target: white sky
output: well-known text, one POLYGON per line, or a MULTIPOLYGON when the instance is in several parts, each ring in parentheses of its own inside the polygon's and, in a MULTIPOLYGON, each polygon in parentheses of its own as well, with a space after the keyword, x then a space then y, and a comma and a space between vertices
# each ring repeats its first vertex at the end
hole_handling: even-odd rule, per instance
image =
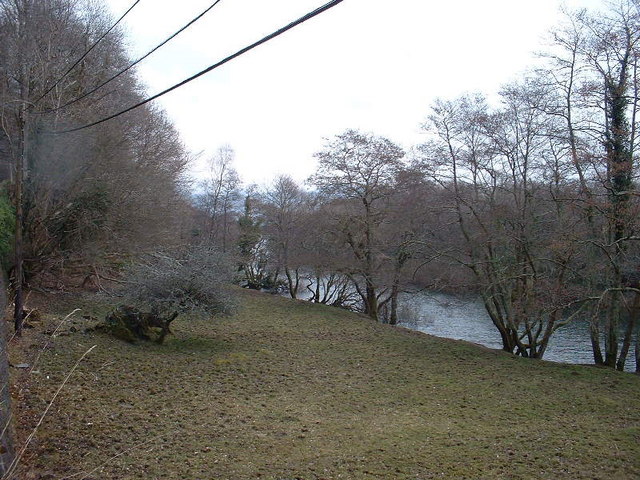
MULTIPOLYGON (((212 155, 224 143, 236 150, 236 167, 245 183, 264 183, 285 172, 300 182, 315 170, 314 152, 322 148, 325 139, 352 127, 382 135, 407 148, 420 142, 419 127, 435 97, 451 98, 467 91, 495 92, 503 83, 513 79, 534 61, 532 53, 543 46, 544 36, 558 22, 561 0, 385 0, 344 0, 341 4, 264 45, 158 100, 177 126, 187 147, 193 152, 204 152, 204 157, 212 155)), ((319 6, 327 0, 223 0, 209 14, 141 64, 137 72, 152 94, 162 91, 319 6)), ((125 19, 132 58, 140 57, 209 6, 214 0, 142 0, 125 19)), ((119 17, 134 0, 107 0, 114 17, 119 17)), ((601 0, 567 0, 563 3, 571 8, 600 6, 601 0)), ((194 165, 195 175, 204 166, 194 165)))

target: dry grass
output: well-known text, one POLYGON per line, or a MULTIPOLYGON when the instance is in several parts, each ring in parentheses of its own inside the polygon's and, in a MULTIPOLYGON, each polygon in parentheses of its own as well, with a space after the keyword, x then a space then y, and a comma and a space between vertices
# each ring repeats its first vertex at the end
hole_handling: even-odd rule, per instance
MULTIPOLYGON (((21 478, 64 479, 302 479, 611 479, 640 479, 640 377, 593 368, 528 361, 460 342, 450 341, 380 325, 348 312, 251 292, 241 292, 241 310, 235 317, 215 320, 179 319, 174 324, 175 335, 162 346, 152 344, 130 345, 97 333, 82 333, 81 321, 74 327, 80 331, 55 338, 33 374, 21 373, 30 380, 17 405, 26 422, 20 429, 23 436, 75 361, 92 345, 98 345, 70 379, 30 448, 21 478)), ((79 304, 65 300, 57 308, 67 313, 79 304)), ((98 316, 105 310, 88 303, 98 316)))

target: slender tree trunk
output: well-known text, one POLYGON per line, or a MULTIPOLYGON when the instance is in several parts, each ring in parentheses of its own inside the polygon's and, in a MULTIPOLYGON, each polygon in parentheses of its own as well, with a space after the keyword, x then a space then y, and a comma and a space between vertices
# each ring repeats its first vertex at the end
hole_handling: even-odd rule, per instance
POLYGON ((363 198, 362 200, 365 207, 365 249, 364 253, 365 265, 365 292, 366 314, 374 320, 379 321, 379 308, 376 287, 372 278, 374 271, 374 254, 373 250, 374 246, 373 217, 371 204, 368 200, 363 198))
POLYGON ((631 346, 633 334, 637 320, 638 310, 640 307, 640 294, 635 293, 634 296, 634 300, 630 309, 630 313, 627 326, 625 331, 622 348, 616 365, 617 370, 624 371, 624 368, 629 351, 631 346))
MULTIPOLYGON (((0 477, 4 478, 7 470, 14 458, 14 451, 13 430, 11 424, 11 404, 9 386, 9 369, 7 353, 7 341, 6 322, 0 320, 0 477)), ((0 273, 0 311, 4 311, 6 302, 4 278, 0 273)))
POLYGON ((299 273, 298 268, 294 270, 295 274, 292 274, 290 269, 286 266, 284 270, 287 280, 287 284, 290 295, 292 299, 297 299, 297 295, 299 287, 299 273))
POLYGON ((23 205, 24 171, 26 159, 27 145, 27 139, 26 104, 23 108, 21 116, 22 129, 21 150, 16 158, 15 200, 16 217, 15 234, 15 266, 14 270, 15 280, 15 296, 14 325, 16 336, 22 336, 24 314, 23 313, 23 282, 24 278, 23 267, 23 236, 24 214, 23 205))
POLYGON ((365 279, 366 287, 365 291, 366 299, 366 314, 374 320, 379 321, 378 300, 376 290, 374 285, 368 277, 365 279))
POLYGON ((394 280, 392 287, 391 298, 390 302, 391 304, 390 313, 389 324, 393 325, 397 325, 398 321, 397 311, 398 307, 399 282, 399 280, 394 280))
POLYGON ((320 292, 321 288, 320 287, 322 279, 321 274, 320 276, 317 272, 316 275, 316 280, 315 297, 315 301, 316 303, 320 303, 320 292))
POLYGON ((225 199, 225 203, 223 207, 223 226, 222 224, 223 229, 222 248, 222 252, 225 253, 227 252, 227 242, 228 220, 228 207, 225 199))
POLYGON ((609 310, 607 320, 605 336, 605 358, 604 365, 615 369, 618 355, 618 327, 620 312, 620 302, 618 298, 619 294, 614 294, 612 297, 612 304, 609 310))
POLYGON ((598 321, 598 319, 592 319, 590 326, 590 336, 594 358, 594 363, 597 365, 604 365, 604 359, 600 345, 600 331, 598 321))

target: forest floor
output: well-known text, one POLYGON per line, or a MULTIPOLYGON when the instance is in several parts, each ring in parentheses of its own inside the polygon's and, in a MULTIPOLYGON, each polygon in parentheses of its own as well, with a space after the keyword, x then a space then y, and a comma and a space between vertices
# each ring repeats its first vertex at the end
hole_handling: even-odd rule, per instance
POLYGON ((237 315, 213 320, 186 318, 176 320, 165 345, 125 343, 100 333, 84 331, 96 322, 81 315, 103 318, 108 306, 74 296, 40 300, 45 319, 11 346, 11 363, 28 363, 30 368, 12 369, 19 440, 24 441, 79 358, 95 345, 70 376, 26 450, 19 479, 127 480, 132 479, 212 480, 271 479, 640 479, 640 376, 586 366, 570 366, 518 358, 464 342, 447 340, 375 323, 354 313, 243 290, 237 315), (76 307, 83 309, 61 325, 62 318, 76 307))

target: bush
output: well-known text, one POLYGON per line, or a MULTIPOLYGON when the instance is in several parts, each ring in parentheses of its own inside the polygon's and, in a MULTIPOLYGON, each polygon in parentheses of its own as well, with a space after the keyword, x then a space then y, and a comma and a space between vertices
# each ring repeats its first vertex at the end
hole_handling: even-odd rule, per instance
POLYGON ((226 256, 215 249, 206 247, 193 247, 176 255, 166 254, 156 254, 149 257, 147 262, 137 265, 130 270, 128 279, 133 287, 126 296, 132 303, 142 307, 146 306, 163 313, 196 311, 203 314, 216 315, 228 314, 234 309, 235 301, 229 289, 233 276, 233 265, 226 256))
MULTIPOLYGON (((146 338, 148 327, 162 327, 162 333, 157 339, 161 344, 169 330, 169 325, 180 313, 193 312, 211 316, 229 314, 235 309, 235 299, 230 289, 233 272, 232 262, 224 255, 212 248, 195 247, 175 254, 162 253, 148 256, 146 261, 130 268, 128 272, 128 285, 124 293, 125 300, 132 306, 117 308, 110 316, 113 324, 113 315, 126 308, 134 311, 133 319, 139 318, 144 324, 138 329, 143 335, 138 335, 135 324, 128 327, 135 338, 146 338)), ((123 322, 117 322, 120 328, 123 322)), ((111 323, 107 320, 106 327, 111 323)))

